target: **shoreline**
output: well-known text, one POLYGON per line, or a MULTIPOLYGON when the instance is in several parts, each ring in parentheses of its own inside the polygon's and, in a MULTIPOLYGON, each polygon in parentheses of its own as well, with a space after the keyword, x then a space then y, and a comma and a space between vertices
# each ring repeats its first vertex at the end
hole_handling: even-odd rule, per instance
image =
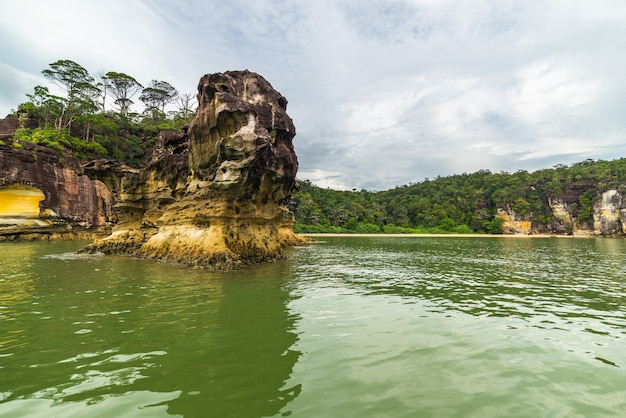
POLYGON ((585 238, 596 238, 598 237, 587 235, 567 235, 545 234, 434 234, 430 233, 418 234, 387 234, 383 233, 379 234, 362 234, 357 233, 353 234, 331 233, 302 233, 298 235, 306 237, 399 237, 422 238, 444 237, 457 238, 566 238, 570 239, 585 238))

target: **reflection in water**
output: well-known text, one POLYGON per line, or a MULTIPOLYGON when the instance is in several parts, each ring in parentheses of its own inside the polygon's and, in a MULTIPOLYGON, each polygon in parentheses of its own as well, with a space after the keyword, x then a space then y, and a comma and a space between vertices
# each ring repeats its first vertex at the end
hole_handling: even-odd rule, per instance
MULTIPOLYGON (((0 413, 18 409, 24 417, 31 409, 33 416, 84 414, 95 416, 157 416, 165 414, 179 416, 272 416, 299 394, 299 386, 284 387, 300 354, 291 349, 297 339, 293 330, 295 317, 287 311, 288 291, 284 289, 287 263, 276 263, 233 272, 210 273, 122 258, 74 255, 66 243, 46 248, 40 243, 26 246, 39 251, 29 256, 2 257, 3 272, 17 269, 27 274, 31 293, 17 293, 14 276, 0 283, 4 319, 2 323, 4 339, 0 348, 0 413), (19 266, 29 258, 33 268, 25 270, 19 266), (48 255, 52 247, 59 252, 48 255)), ((6 243, 0 250, 14 249, 19 248, 6 243)))

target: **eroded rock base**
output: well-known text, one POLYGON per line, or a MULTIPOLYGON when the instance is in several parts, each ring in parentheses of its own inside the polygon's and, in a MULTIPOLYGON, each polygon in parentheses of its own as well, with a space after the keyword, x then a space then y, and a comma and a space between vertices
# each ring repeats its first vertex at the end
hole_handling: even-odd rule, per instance
POLYGON ((197 268, 210 269, 231 269, 241 267, 245 265, 276 260, 283 257, 283 250, 287 247, 307 244, 309 240, 294 233, 290 226, 278 227, 269 223, 248 222, 244 221, 228 223, 214 223, 207 228, 190 225, 165 226, 156 228, 116 231, 111 235, 92 244, 80 252, 99 253, 114 255, 124 255, 186 265, 197 268))

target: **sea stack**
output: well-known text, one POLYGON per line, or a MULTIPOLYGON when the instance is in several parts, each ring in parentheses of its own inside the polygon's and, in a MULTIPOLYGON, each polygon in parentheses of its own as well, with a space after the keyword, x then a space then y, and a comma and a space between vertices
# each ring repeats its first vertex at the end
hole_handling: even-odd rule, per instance
POLYGON ((200 80, 197 93, 198 107, 195 118, 184 134, 162 134, 153 154, 152 161, 140 171, 98 160, 84 168, 89 177, 103 181, 117 197, 116 209, 119 220, 111 235, 88 246, 85 251, 128 255, 184 264, 204 268, 231 268, 250 263, 273 260, 282 256, 284 247, 305 243, 305 239, 293 232, 294 217, 286 207, 297 188, 296 175, 298 164, 292 142, 296 128, 286 111, 287 100, 260 75, 246 70, 204 75, 200 80))

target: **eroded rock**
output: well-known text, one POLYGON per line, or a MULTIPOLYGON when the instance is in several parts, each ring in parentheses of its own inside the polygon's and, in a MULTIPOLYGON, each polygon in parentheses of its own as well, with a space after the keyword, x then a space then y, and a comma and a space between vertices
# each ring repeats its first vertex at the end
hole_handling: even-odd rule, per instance
POLYGON ((152 161, 145 169, 135 170, 105 162, 95 163, 85 168, 91 177, 103 181, 118 197, 117 209, 120 220, 112 235, 89 246, 86 251, 130 255, 208 268, 221 268, 280 258, 285 246, 305 243, 304 239, 293 232, 293 217, 286 206, 297 186, 296 175, 298 164, 292 142, 295 132, 294 124, 286 112, 287 100, 259 75, 247 70, 204 75, 198 85, 198 111, 188 131, 178 137, 163 137, 156 146, 152 161))
POLYGON ((626 234, 626 201, 618 190, 608 190, 602 194, 601 198, 594 206, 593 216, 594 222, 594 229, 598 235, 611 236, 622 236, 626 234))
POLYGON ((11 140, 4 140, 0 147, 0 240, 35 239, 92 239, 96 236, 110 233, 110 226, 116 220, 113 211, 113 196, 102 182, 91 179, 84 175, 78 161, 68 156, 62 156, 57 152, 49 148, 31 143, 11 140))

